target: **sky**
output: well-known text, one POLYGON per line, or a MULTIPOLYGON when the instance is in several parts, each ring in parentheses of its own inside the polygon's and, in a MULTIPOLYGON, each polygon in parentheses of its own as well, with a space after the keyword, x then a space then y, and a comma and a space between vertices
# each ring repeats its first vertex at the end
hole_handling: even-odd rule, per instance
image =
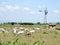
POLYGON ((45 14, 44 16, 44 11, 46 8, 48 12, 47 16, 46 14, 48 24, 50 22, 55 22, 53 23, 58 22, 60 22, 60 0, 0 0, 0 23, 9 22, 35 22, 33 23, 38 22, 44 23, 44 18, 45 14), (39 12, 40 9, 42 12, 39 12))

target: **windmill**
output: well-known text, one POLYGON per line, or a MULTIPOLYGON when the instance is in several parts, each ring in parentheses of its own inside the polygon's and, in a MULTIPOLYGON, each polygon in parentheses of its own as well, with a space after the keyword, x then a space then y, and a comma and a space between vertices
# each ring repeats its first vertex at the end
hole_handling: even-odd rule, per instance
POLYGON ((39 10, 39 12, 44 12, 44 24, 47 24, 47 16, 48 12, 46 7, 44 10, 39 10))

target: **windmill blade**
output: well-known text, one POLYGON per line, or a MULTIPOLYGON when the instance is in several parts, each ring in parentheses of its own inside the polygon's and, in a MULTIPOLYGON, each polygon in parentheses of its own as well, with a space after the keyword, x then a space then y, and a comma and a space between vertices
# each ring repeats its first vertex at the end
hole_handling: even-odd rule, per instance
POLYGON ((47 9, 46 11, 45 9, 45 15, 49 14, 48 13, 47 9))
POLYGON ((39 12, 42 12, 42 10, 39 10, 39 12))
POLYGON ((44 11, 45 15, 49 14, 48 13, 47 9, 46 7, 44 11))

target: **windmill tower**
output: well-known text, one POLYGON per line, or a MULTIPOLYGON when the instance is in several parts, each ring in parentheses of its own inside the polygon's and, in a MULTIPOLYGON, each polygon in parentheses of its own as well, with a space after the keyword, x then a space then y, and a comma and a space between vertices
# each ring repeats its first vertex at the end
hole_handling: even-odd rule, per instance
POLYGON ((47 8, 45 8, 44 13, 44 24, 47 24, 47 12, 48 14, 47 8))
POLYGON ((49 27, 47 25, 47 16, 48 12, 46 7, 44 10, 39 10, 39 12, 43 12, 44 14, 44 20, 45 28, 49 27))
POLYGON ((44 10, 39 10, 39 12, 44 12, 44 24, 47 24, 47 14, 48 12, 46 7, 44 10))

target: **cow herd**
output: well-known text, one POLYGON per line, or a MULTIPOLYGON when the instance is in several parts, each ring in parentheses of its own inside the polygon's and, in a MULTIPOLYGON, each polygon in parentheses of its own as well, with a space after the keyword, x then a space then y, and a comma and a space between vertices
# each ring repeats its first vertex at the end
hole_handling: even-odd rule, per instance
MULTIPOLYGON (((31 28, 19 27, 20 28, 16 27, 15 27, 11 29, 10 29, 13 34, 16 35, 24 35, 22 34, 26 35, 30 35, 36 33, 37 30, 41 30, 40 29, 39 27, 35 27, 31 29, 31 28)), ((9 33, 9 30, 6 28, 0 28, 0 33, 9 33)))
MULTIPOLYGON (((39 31, 37 30, 41 30, 40 27, 31 27, 33 28, 28 27, 24 27, 20 26, 22 27, 8 27, 10 28, 5 27, 1 28, 0 26, 0 33, 7 33, 11 34, 11 33, 15 35, 31 35, 37 32, 39 31)), ((51 27, 53 28, 50 27, 53 25, 49 25, 48 27, 47 25, 47 30, 50 30, 48 29, 53 30, 60 30, 60 28, 51 27)))

